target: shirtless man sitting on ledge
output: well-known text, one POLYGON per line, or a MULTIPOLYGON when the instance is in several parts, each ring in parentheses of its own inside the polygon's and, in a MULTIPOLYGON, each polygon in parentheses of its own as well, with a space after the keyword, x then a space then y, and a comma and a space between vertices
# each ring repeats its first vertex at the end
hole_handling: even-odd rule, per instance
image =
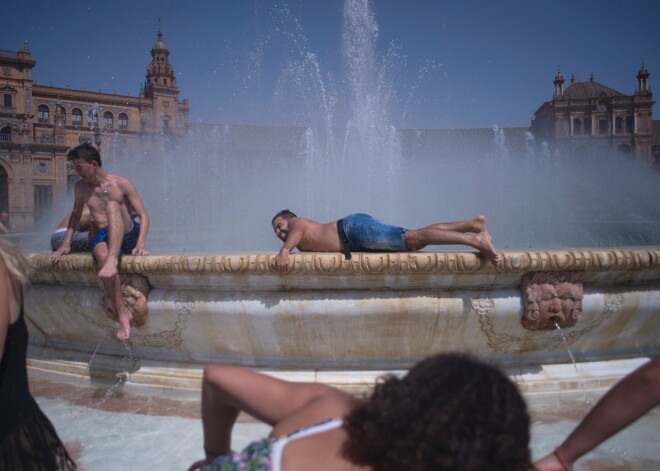
POLYGON ((124 254, 141 255, 149 255, 144 246, 149 226, 149 217, 136 188, 130 180, 122 176, 110 174, 103 169, 99 151, 91 145, 84 143, 70 150, 67 155, 67 161, 71 162, 75 171, 81 178, 74 186, 74 204, 62 244, 52 255, 53 262, 58 263, 62 256, 71 252, 71 243, 74 233, 79 227, 79 223, 86 205, 91 213, 91 229, 89 247, 100 268, 98 275, 118 317, 119 329, 116 335, 118 340, 123 341, 130 339, 130 323, 132 315, 122 295, 121 280, 118 271, 120 257, 124 254), (139 219, 139 223, 132 218, 133 212, 139 219))
POLYGON ((347 260, 351 258, 351 252, 393 252, 415 250, 420 250, 429 245, 447 245, 454 244, 465 245, 475 248, 496 267, 500 265, 500 258, 492 242, 491 237, 487 229, 485 216, 479 214, 470 220, 447 223, 438 223, 419 229, 406 229, 386 224, 366 214, 353 214, 339 220, 322 224, 309 219, 298 217, 290 210, 286 209, 276 213, 271 222, 275 235, 285 243, 271 263, 281 273, 286 272, 289 262, 289 255, 296 246, 300 251, 343 252, 347 260))

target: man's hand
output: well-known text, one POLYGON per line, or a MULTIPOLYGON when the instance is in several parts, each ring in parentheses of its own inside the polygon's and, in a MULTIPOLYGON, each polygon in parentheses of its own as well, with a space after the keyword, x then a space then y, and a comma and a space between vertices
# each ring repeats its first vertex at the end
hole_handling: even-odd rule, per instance
POLYGON ((279 273, 286 273, 289 263, 289 252, 285 250, 281 250, 275 258, 271 262, 273 267, 276 268, 279 273))
POLYGON ((144 247, 140 247, 136 246, 132 251, 132 255, 143 256, 149 255, 149 252, 144 249, 144 247))
POLYGON ((70 245, 61 245, 59 249, 52 254, 51 258, 54 263, 58 263, 61 258, 62 255, 71 253, 70 252, 70 245))

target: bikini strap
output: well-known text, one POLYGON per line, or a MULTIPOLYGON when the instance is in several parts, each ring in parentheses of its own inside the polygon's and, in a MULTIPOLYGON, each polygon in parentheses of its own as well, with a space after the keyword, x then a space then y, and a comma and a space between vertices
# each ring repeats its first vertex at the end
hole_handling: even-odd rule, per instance
POLYGON ((324 422, 300 429, 290 434, 277 439, 272 443, 271 454, 271 459, 272 471, 281 471, 281 460, 284 447, 290 442, 298 439, 317 434, 333 429, 341 427, 343 423, 343 419, 339 418, 340 419, 331 419, 324 422))

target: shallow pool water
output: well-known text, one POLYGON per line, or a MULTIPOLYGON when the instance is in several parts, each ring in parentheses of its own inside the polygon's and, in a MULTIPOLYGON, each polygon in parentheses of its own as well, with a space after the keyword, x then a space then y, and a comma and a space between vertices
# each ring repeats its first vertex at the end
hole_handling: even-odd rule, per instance
MULTIPOLYGON (((202 457, 202 431, 198 399, 169 399, 163 396, 130 394, 112 390, 52 383, 41 379, 31 379, 31 387, 41 407, 51 420, 82 470, 98 471, 122 469, 141 470, 151 469, 184 470, 194 461, 202 457)), ((660 470, 660 408, 657 408, 639 421, 578 461, 574 469, 587 471, 604 470, 660 470)), ((567 393, 530 395, 526 397, 533 420, 531 449, 534 457, 539 457, 552 450, 576 425, 576 421, 587 412, 584 392, 567 393)), ((269 427, 241 414, 233 436, 233 447, 238 450, 254 439, 260 438, 269 433, 269 427)), ((593 405, 604 391, 588 392, 588 399, 593 405)))

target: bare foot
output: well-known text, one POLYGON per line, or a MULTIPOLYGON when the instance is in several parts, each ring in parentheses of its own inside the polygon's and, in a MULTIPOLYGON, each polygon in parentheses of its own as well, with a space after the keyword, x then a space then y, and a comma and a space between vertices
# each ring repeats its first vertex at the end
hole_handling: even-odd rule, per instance
POLYGON ((109 257, 104 265, 98 273, 98 278, 106 278, 108 279, 113 278, 118 275, 117 265, 117 261, 112 262, 109 257))
POLYGON ((496 267, 500 266, 501 261, 500 257, 492 243, 492 239, 488 231, 484 229, 484 231, 474 236, 475 243, 475 247, 496 267))
POLYGON ((121 341, 129 340, 130 336, 130 327, 126 328, 124 328, 120 323, 120 328, 116 334, 116 338, 121 341))
POLYGON ((481 233, 482 232, 487 231, 486 222, 486 216, 481 214, 476 216, 470 221, 473 227, 471 232, 477 233, 481 233))
POLYGON ((118 318, 120 327, 116 335, 117 339, 121 341, 128 340, 130 337, 130 322, 132 318, 130 311, 125 306, 119 309, 118 318))

